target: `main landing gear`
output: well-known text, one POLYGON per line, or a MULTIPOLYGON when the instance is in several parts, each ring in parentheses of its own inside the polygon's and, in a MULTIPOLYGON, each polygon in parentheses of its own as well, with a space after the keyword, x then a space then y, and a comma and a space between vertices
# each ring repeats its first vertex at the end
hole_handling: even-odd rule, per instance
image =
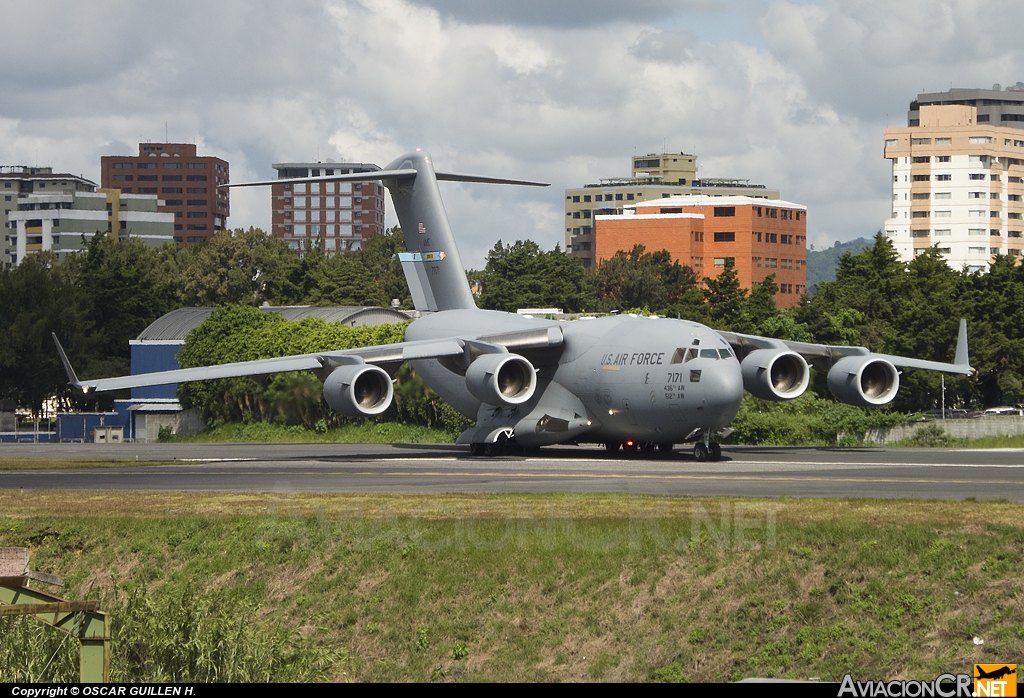
POLYGON ((704 441, 698 441, 694 446, 693 454, 696 461, 700 462, 711 461, 715 462, 720 460, 722 455, 721 446, 717 443, 711 442, 706 437, 704 441))

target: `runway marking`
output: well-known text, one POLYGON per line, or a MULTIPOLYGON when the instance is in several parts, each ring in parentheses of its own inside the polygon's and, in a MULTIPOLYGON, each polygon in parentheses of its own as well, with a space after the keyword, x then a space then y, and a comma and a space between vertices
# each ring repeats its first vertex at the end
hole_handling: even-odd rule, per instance
MULTIPOLYGON (((512 479, 545 479, 574 478, 592 480, 610 479, 615 480, 723 480, 765 482, 815 482, 925 484, 1022 485, 1020 481, 1008 481, 988 480, 981 483, 975 480, 962 479, 879 478, 832 477, 826 476, 764 476, 733 474, 644 474, 575 472, 563 473, 534 473, 475 471, 357 471, 333 473, 334 477, 435 477, 450 478, 454 477, 512 479)), ((249 471, 208 471, 192 475, 272 476, 283 477, 313 476, 324 477, 324 471, 266 470, 249 471)), ((151 474, 152 470, 142 471, 128 471, 117 474, 124 476, 143 476, 151 474)), ((110 471, 87 470, 79 473, 99 476, 114 474, 110 471)), ((58 475, 69 471, 49 471, 58 475)))

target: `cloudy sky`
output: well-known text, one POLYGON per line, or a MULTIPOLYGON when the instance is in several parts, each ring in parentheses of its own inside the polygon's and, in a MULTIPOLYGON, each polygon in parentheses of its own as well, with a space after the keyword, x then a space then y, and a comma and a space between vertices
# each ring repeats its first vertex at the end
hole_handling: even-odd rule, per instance
MULTIPOLYGON (((632 154, 685 151, 698 154, 703 176, 747 178, 781 190, 783 198, 809 206, 809 242, 819 246, 875 233, 888 213, 888 164, 882 157, 882 128, 905 125, 907 105, 919 92, 1024 81, 1024 44, 1019 40, 1024 4, 1013 0, 824 0, 813 2, 750 0, 561 0, 374 0, 170 2, 4 2, 0 28, 5 67, 0 73, 0 164, 44 164, 98 181, 100 155, 136 153, 139 141, 195 141, 201 153, 227 159, 233 182, 272 177, 271 162, 336 159, 384 163, 417 146, 430 151, 439 169, 551 181, 549 189, 442 183, 442 193, 467 266, 479 266, 494 242, 531 238, 547 249, 564 240, 563 190, 605 177, 627 175, 632 154)), ((269 227, 269 192, 234 190, 229 225, 269 227)))

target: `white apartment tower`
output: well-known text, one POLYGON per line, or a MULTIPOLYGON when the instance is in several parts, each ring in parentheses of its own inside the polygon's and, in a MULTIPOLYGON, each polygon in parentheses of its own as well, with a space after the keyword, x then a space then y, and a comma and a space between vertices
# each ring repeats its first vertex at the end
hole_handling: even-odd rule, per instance
POLYGON ((977 107, 961 104, 929 105, 922 104, 908 127, 885 129, 884 153, 892 168, 892 216, 885 221, 885 230, 903 261, 908 261, 935 245, 952 268, 985 271, 996 254, 1021 257, 1024 240, 1024 130, 990 122, 978 124, 977 107))

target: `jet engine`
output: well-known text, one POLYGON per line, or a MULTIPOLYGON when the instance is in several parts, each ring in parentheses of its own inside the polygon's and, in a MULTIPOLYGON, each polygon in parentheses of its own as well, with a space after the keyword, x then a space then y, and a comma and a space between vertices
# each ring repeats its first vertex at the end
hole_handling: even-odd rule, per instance
POLYGON ((364 364, 342 365, 333 370, 324 382, 324 397, 332 409, 347 416, 356 417, 367 417, 377 415, 383 412, 390 406, 393 396, 393 387, 391 379, 387 372, 376 366, 364 364))
POLYGON ((875 406, 887 404, 896 396, 899 386, 899 373, 893 364, 885 360, 866 356, 848 356, 835 363, 828 373, 827 380, 830 391, 840 402, 860 406, 875 406))
POLYGON ((809 367, 801 355, 790 350, 780 349, 763 349, 750 352, 741 363, 744 389, 759 398, 776 401, 793 399, 803 394, 809 384, 809 367))
POLYGON ((466 372, 466 382, 468 390, 483 403, 498 406, 518 405, 528 401, 533 395, 536 388, 536 373, 532 364, 522 356, 506 353, 483 354, 472 362, 466 372))

